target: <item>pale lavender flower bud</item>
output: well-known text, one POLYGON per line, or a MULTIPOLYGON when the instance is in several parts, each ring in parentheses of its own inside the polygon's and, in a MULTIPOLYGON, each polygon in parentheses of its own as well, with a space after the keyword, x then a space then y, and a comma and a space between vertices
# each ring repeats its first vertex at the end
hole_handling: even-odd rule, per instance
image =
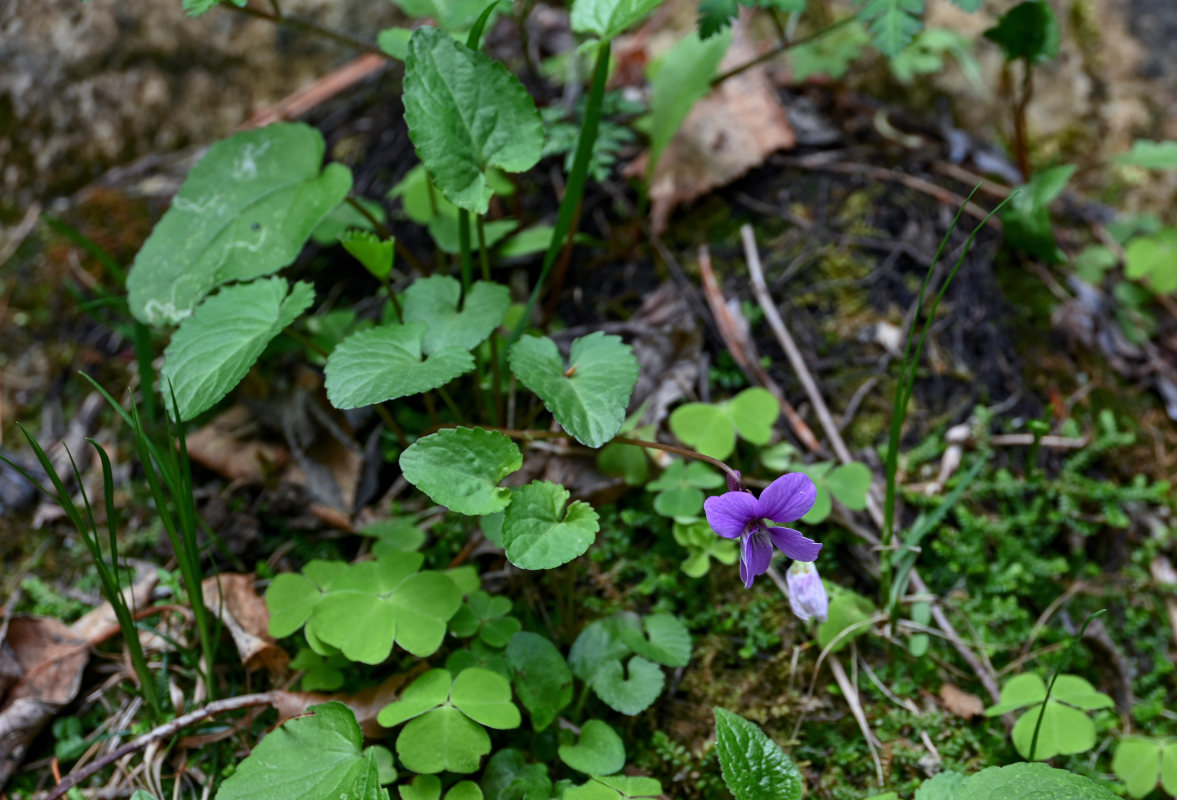
POLYGON ((829 600, 819 575, 813 563, 795 560, 786 573, 786 580, 789 591, 789 601, 796 616, 804 622, 816 617, 820 623, 827 620, 829 600))

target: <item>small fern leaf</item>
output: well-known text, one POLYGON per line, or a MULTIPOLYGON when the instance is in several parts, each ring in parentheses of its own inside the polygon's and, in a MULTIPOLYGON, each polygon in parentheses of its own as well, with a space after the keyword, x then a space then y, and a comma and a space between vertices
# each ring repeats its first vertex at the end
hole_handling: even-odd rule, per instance
MULTIPOLYGON (((866 0, 860 12, 860 16, 867 25, 874 44, 881 52, 889 57, 894 56, 901 52, 923 28, 922 16, 924 9, 924 0, 866 0)), ((973 3, 977 0, 966 0, 973 3)))
POLYGON ((698 24, 699 38, 705 40, 721 32, 729 27, 738 13, 738 7, 737 0, 702 0, 698 7, 698 24))

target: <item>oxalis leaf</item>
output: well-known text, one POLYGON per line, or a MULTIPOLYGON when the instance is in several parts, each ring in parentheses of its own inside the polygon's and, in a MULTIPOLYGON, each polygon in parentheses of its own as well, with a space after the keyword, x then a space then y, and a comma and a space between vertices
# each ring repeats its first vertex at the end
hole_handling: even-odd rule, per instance
POLYGON ((220 788, 215 800, 320 800, 325 797, 347 797, 356 800, 389 800, 388 792, 379 785, 375 752, 361 753, 362 733, 351 710, 340 702, 310 706, 311 715, 291 719, 265 737, 220 788))
POLYGON ((794 762, 756 725, 725 709, 716 706, 714 710, 716 722, 716 747, 724 781, 737 800, 800 800, 804 788, 800 773, 794 762))
POLYGON ((517 693, 520 700, 530 713, 533 727, 538 731, 545 729, 572 700, 572 674, 562 654, 550 640, 538 634, 520 631, 514 634, 507 645, 505 654, 513 675, 517 693))
POLYGON ((968 778, 954 800, 1039 800, 1043 798, 1074 800, 1114 800, 1116 795, 1088 778, 1060 769, 1056 769, 1040 763, 1019 763, 1004 767, 990 767, 968 778))
POLYGON ((546 481, 536 481, 528 485, 514 489, 503 520, 502 537, 507 557, 514 565, 523 569, 553 569, 583 554, 594 541, 599 525, 597 512, 586 502, 576 501, 564 508, 571 492, 562 486, 546 481))
POLYGON ((136 319, 149 324, 176 324, 189 315, 206 293, 225 281, 243 281, 270 274, 294 260, 319 220, 344 199, 351 186, 350 171, 340 163, 321 168, 325 144, 317 130, 300 123, 286 123, 240 133, 212 145, 202 160, 191 170, 169 208, 135 258, 127 282, 129 307, 136 319))
POLYGON ((554 341, 545 337, 524 337, 510 349, 509 366, 522 383, 537 394, 567 432, 587 447, 599 447, 616 435, 624 421, 624 414, 638 376, 638 364, 631 347, 617 337, 597 332, 572 342, 568 365, 562 358, 554 341))
POLYGON ((622 740, 610 726, 600 720, 590 720, 582 724, 577 744, 573 745, 562 745, 557 749, 560 760, 573 769, 591 776, 610 775, 619 771, 625 766, 626 754, 622 740))
POLYGON ((162 375, 171 385, 181 420, 188 420, 213 406, 240 382, 271 340, 311 305, 315 296, 311 284, 298 282, 287 296, 287 282, 279 277, 223 288, 203 302, 192 315, 183 321, 165 352, 162 375))
POLYGON ((461 284, 453 277, 437 275, 418 279, 405 292, 403 314, 404 323, 424 323, 427 327, 422 349, 427 355, 451 346, 468 350, 485 340, 500 323, 510 304, 509 290, 500 284, 478 281, 472 285, 460 312, 461 284))
POLYGON ((663 687, 665 678, 661 669, 655 663, 636 655, 629 659, 625 667, 617 660, 607 662, 592 674, 590 685, 601 700, 620 713, 633 716, 648 708, 657 698, 663 687))
POLYGON ((435 502, 459 513, 470 515, 482 515, 502 511, 510 501, 511 489, 497 486, 501 480, 522 467, 522 456, 518 447, 507 437, 499 433, 480 428, 447 428, 418 440, 400 455, 400 463, 405 479, 425 493, 435 502))
POLYGON ((493 192, 487 182, 486 170, 493 165, 511 173, 525 171, 539 161, 543 146, 542 121, 532 99, 519 80, 500 63, 467 47, 435 28, 424 26, 415 30, 410 40, 405 69, 404 90, 405 118, 416 153, 442 192, 452 203, 473 213, 485 214, 493 192))
POLYGON ((360 407, 430 390, 443 385, 473 368, 474 358, 466 349, 447 347, 423 357, 423 344, 427 331, 426 325, 418 323, 390 325, 361 331, 349 336, 340 343, 328 358, 325 368, 325 384, 329 400, 339 409, 360 407))

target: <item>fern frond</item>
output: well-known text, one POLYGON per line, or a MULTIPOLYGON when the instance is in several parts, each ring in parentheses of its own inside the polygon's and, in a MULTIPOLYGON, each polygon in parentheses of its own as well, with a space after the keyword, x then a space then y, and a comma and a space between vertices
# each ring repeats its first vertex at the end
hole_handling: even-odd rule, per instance
POLYGON ((890 57, 902 51, 923 28, 924 0, 866 0, 860 12, 860 16, 867 25, 874 44, 882 53, 890 57))

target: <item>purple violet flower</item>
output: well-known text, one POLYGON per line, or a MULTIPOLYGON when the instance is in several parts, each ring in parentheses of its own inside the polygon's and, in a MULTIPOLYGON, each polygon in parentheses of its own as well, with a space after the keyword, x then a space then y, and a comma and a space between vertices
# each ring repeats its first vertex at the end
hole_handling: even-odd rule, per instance
POLYGON ((786 581, 789 591, 789 600, 793 611, 798 618, 805 622, 815 617, 819 622, 825 622, 828 615, 829 599, 818 572, 811 562, 795 561, 789 568, 786 574, 786 581))
POLYGON ((755 577, 766 572, 770 564, 774 545, 787 556, 798 561, 811 562, 816 560, 822 545, 789 528, 771 526, 768 522, 791 522, 799 519, 809 512, 816 500, 816 487, 808 476, 802 473, 791 473, 774 480, 758 497, 741 488, 708 498, 704 504, 707 521, 720 537, 741 539, 740 577, 749 589, 755 577))

